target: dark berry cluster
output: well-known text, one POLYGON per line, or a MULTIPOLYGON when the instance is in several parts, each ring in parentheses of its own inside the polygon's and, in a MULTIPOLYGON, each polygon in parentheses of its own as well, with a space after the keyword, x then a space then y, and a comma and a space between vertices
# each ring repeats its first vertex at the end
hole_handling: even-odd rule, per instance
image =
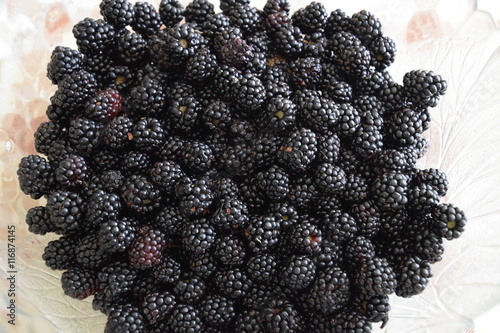
POLYGON ((63 270, 62 285, 65 294, 80 299, 93 296, 93 308, 109 316, 104 332, 266 332, 371 332, 373 322, 385 325, 389 317, 389 294, 408 297, 422 293, 432 276, 431 264, 442 259, 445 242, 460 237, 467 223, 463 210, 450 203, 440 202, 449 187, 446 175, 437 169, 420 170, 415 163, 428 151, 423 132, 429 128, 430 111, 448 88, 445 79, 431 71, 417 69, 406 74, 400 84, 386 70, 393 63, 396 51, 394 41, 383 34, 380 21, 366 9, 350 16, 338 9, 330 13, 317 1, 291 14, 289 0, 268 0, 262 10, 251 6, 248 0, 221 0, 219 13, 208 0, 194 0, 184 7, 178 0, 162 0, 158 8, 147 2, 131 3, 127 0, 102 0, 100 19, 86 18, 73 27, 78 49, 56 46, 47 68, 48 78, 58 87, 47 110, 47 118, 35 132, 36 155, 24 156, 17 171, 22 191, 35 199, 46 198, 47 204, 30 209, 25 218, 31 232, 38 234, 55 233, 61 236, 48 244, 42 256, 49 268, 63 270))

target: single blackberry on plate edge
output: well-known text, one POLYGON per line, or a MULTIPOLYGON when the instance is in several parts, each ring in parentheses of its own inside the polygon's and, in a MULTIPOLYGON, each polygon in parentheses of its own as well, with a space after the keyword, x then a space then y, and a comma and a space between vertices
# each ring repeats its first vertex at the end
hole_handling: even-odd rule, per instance
POLYGON ((430 107, 435 107, 439 101, 440 96, 444 95, 447 89, 447 83, 441 76, 436 74, 432 71, 424 70, 414 70, 405 74, 403 78, 403 88, 405 96, 409 99, 410 102, 420 105, 430 107))
POLYGON ((464 231, 467 220, 463 211, 458 207, 453 204, 449 203, 444 203, 437 206, 433 211, 433 219, 437 230, 442 237, 448 240, 452 240, 460 237, 464 231))

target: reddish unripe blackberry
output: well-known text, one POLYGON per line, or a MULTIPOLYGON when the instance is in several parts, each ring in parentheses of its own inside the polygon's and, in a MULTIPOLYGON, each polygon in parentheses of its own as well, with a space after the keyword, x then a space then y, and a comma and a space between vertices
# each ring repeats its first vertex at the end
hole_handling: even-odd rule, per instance
POLYGON ((135 239, 129 251, 129 255, 130 263, 135 267, 141 269, 147 269, 159 264, 162 260, 162 252, 165 246, 165 235, 160 231, 147 227, 139 229, 138 235, 135 239))

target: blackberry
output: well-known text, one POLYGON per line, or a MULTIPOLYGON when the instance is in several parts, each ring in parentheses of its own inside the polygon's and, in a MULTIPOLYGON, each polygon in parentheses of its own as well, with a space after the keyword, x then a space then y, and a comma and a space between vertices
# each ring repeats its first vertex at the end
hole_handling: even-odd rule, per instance
POLYGON ((287 201, 274 203, 269 206, 268 212, 275 217, 275 219, 280 225, 280 229, 284 231, 299 223, 299 215, 297 209, 289 203, 287 201))
POLYGON ((251 111, 258 110, 264 102, 265 96, 265 89, 260 79, 253 74, 249 73, 243 75, 231 88, 231 95, 239 106, 243 108, 251 111))
POLYGON ((416 143, 417 139, 417 134, 421 134, 423 131, 421 120, 419 119, 417 114, 414 110, 410 109, 404 109, 399 111, 394 112, 386 124, 386 128, 391 139, 399 146, 407 146, 416 143))
POLYGON ((390 66, 395 60, 396 48, 395 42, 389 37, 385 36, 377 36, 370 42, 369 47, 371 54, 372 65, 378 70, 383 70, 390 66))
POLYGON ((185 193, 179 193, 180 198, 179 207, 181 214, 188 217, 200 216, 208 212, 212 204, 214 197, 211 188, 210 183, 207 179, 201 178, 196 180, 190 185, 186 186, 185 193))
POLYGON ((198 276, 202 278, 211 278, 215 272, 217 268, 216 261, 211 252, 206 252, 200 255, 194 255, 190 253, 188 257, 186 258, 189 269, 189 271, 198 276))
POLYGON ((225 197, 218 202, 214 208, 214 212, 211 221, 212 225, 218 230, 231 230, 240 229, 246 227, 248 224, 249 219, 248 214, 248 208, 246 204, 241 200, 236 197, 225 197))
POLYGON ((220 56, 223 62, 228 65, 233 67, 240 68, 249 63, 253 59, 254 55, 253 48, 247 44, 245 40, 241 38, 233 38, 228 40, 225 44, 221 46, 220 51, 220 56))
POLYGON ((328 17, 326 10, 323 4, 313 1, 301 10, 296 11, 292 18, 294 25, 298 26, 303 32, 308 33, 319 31, 322 29, 326 22, 328 17))
POLYGON ((111 24, 116 28, 121 28, 132 24, 134 17, 134 5, 127 0, 104 0, 99 4, 100 12, 104 19, 111 24))
POLYGON ((120 93, 115 89, 108 88, 100 91, 94 96, 88 100, 85 105, 85 115, 90 119, 96 121, 104 122, 115 118, 122 109, 123 105, 123 99, 120 93))
POLYGON ((316 175, 315 182, 319 190, 326 193, 335 193, 344 190, 346 183, 346 175, 344 171, 338 166, 333 164, 327 163, 322 163, 318 166, 316 175))
POLYGON ((279 242, 280 238, 280 227, 278 222, 276 222, 275 218, 270 216, 261 216, 257 217, 251 217, 250 222, 248 226, 245 230, 245 235, 247 239, 247 243, 250 250, 255 253, 261 253, 265 251, 269 250, 279 242))
POLYGON ((176 284, 180 280, 182 272, 181 265, 178 260, 166 255, 164 255, 161 263, 153 267, 153 274, 156 280, 162 283, 165 283, 173 285, 176 284))
POLYGON ((183 63, 193 56, 194 56, 197 51, 204 46, 206 42, 203 36, 195 30, 195 27, 191 24, 188 23, 184 24, 178 24, 168 30, 165 41, 166 43, 165 47, 166 55, 171 61, 183 63))
POLYGON ((313 260, 309 257, 305 255, 292 255, 282 268, 282 277, 281 282, 286 286, 296 291, 304 289, 308 287, 314 280, 316 276, 316 268, 313 260))
POLYGON ((167 28, 167 29, 172 27, 181 22, 184 17, 184 8, 182 4, 177 0, 162 0, 159 5, 159 12, 161 19, 163 23, 167 28))
POLYGON ((360 288, 362 293, 367 296, 380 296, 389 295, 395 292, 397 284, 396 276, 393 269, 390 265, 388 261, 382 258, 376 257, 365 262, 359 267, 359 271, 357 273, 355 283, 360 288))
POLYGON ((137 236, 137 222, 128 218, 123 218, 121 219, 104 221, 99 228, 99 241, 102 247, 111 252, 124 252, 130 247, 137 236))
POLYGON ((429 169, 418 170, 415 176, 415 181, 418 183, 422 183, 427 184, 433 187, 437 191, 438 195, 442 197, 446 195, 448 188, 448 182, 446 174, 438 169, 431 168, 429 169))
POLYGON ((54 142, 59 141, 64 137, 64 131, 59 122, 53 121, 41 122, 34 134, 34 143, 35 149, 38 153, 48 155, 49 152, 54 142))
POLYGON ((293 58, 299 55, 303 50, 304 45, 303 38, 301 32, 299 28, 294 26, 281 26, 276 32, 274 36, 274 41, 276 49, 285 57, 291 57, 293 58))
POLYGON ((193 173, 203 173, 209 170, 214 159, 214 155, 212 151, 208 145, 202 142, 197 141, 193 141, 187 143, 183 148, 182 153, 182 157, 181 161, 186 171, 193 173))
POLYGON ((280 333, 287 332, 299 332, 302 326, 302 319, 298 312, 294 307, 290 301, 282 299, 273 299, 267 306, 261 309, 261 318, 263 322, 263 325, 267 331, 280 333))
POLYGON ((95 226, 100 226, 103 222, 114 219, 120 214, 122 209, 120 197, 117 193, 108 193, 102 190, 96 190, 90 197, 86 202, 86 206, 87 212, 85 218, 87 225, 86 227, 95 226))
POLYGON ((44 195, 48 194, 52 176, 53 176, 53 170, 48 161, 44 158, 38 155, 29 155, 22 158, 17 169, 17 174, 21 189, 26 195, 30 195, 34 199, 39 199, 44 195))
POLYGON ((303 296, 306 304, 314 310, 322 313, 326 315, 330 314, 342 309, 348 303, 350 295, 350 281, 348 276, 341 268, 333 266, 317 273, 317 277, 314 282, 309 292, 303 296))
POLYGON ((244 35, 248 35, 253 33, 259 29, 263 27, 263 20, 260 11, 255 7, 247 5, 241 5, 233 7, 227 14, 229 18, 232 25, 237 27, 241 30, 244 35))
POLYGON ((420 294, 424 290, 433 274, 432 273, 431 266, 429 262, 418 257, 414 256, 415 257, 409 257, 395 266, 395 270, 398 282, 396 289, 396 295, 402 297, 409 297, 420 294))
POLYGON ((388 210, 398 210, 405 206, 408 202, 408 198, 406 194, 409 181, 409 177, 407 175, 399 173, 386 173, 377 178, 372 185, 372 191, 376 198, 378 204, 381 209, 388 210))
POLYGON ((345 259, 351 265, 358 266, 368 261, 372 260, 375 256, 375 247, 372 241, 364 236, 358 236, 345 245, 345 251, 346 255, 345 259))
POLYGON ((71 155, 64 159, 55 170, 55 177, 57 182, 66 188, 73 188, 85 185, 88 180, 88 168, 84 158, 80 156, 75 155, 71 155))
POLYGON ((377 126, 370 125, 366 125, 362 124, 358 129, 355 134, 354 139, 353 146, 356 152, 362 157, 367 158, 371 158, 377 155, 382 150, 383 146, 383 135, 377 126))
POLYGON ((214 79, 214 85, 217 91, 223 96, 229 93, 232 88, 232 85, 239 81, 242 75, 240 71, 234 67, 225 64, 221 64, 218 68, 216 68, 214 79))
POLYGON ((381 228, 380 214, 381 210, 373 200, 369 199, 359 203, 355 203, 351 208, 351 215, 356 219, 358 227, 360 234, 367 237, 372 239, 380 232, 381 228))
POLYGON ((277 273, 277 269, 278 261, 275 255, 268 253, 259 253, 249 257, 246 266, 246 270, 251 280, 257 283, 261 283, 272 280, 277 273))
POLYGON ((98 237, 95 233, 91 233, 86 236, 82 238, 78 244, 75 249, 76 257, 76 262, 78 266, 82 267, 87 269, 96 270, 102 267, 107 264, 112 254, 108 252, 101 248, 98 237))
POLYGON ((357 79, 366 75, 369 70, 369 67, 371 63, 371 55, 369 51, 365 46, 361 45, 353 45, 340 50, 335 56, 335 60, 339 67, 342 72, 350 78, 355 78, 357 79))
POLYGON ((75 110, 84 106, 86 102, 97 90, 98 85, 95 76, 84 69, 80 69, 69 74, 63 77, 61 81, 58 82, 58 89, 51 98, 51 102, 57 106, 64 109, 75 110))
POLYGON ((444 238, 448 240, 452 240, 460 237, 464 231, 467 220, 463 211, 458 207, 453 204, 449 203, 444 203, 439 205, 432 210, 432 216, 433 222, 439 234, 444 238))
POLYGON ((72 31, 79 51, 85 55, 91 55, 101 53, 108 53, 113 49, 115 42, 115 30, 113 26, 107 22, 101 19, 86 18, 73 26, 72 31))
POLYGON ((290 100, 284 97, 277 97, 272 99, 266 104, 262 120, 262 125, 269 129, 270 131, 275 132, 282 132, 288 129, 293 128, 295 122, 297 110, 297 106, 290 100))
POLYGON ((137 65, 144 61, 145 56, 147 51, 147 41, 143 36, 138 33, 134 32, 127 31, 122 33, 117 40, 117 48, 116 52, 118 57, 123 64, 132 65, 137 65))
POLYGON ((140 311, 137 307, 130 304, 125 304, 117 307, 110 312, 108 318, 104 331, 106 333, 114 333, 123 332, 138 333, 143 331, 145 325, 144 318, 140 311))
POLYGON ((322 226, 323 234, 325 239, 333 242, 340 245, 350 241, 357 235, 357 230, 358 230, 355 219, 348 213, 344 212, 341 210, 332 210, 324 216, 321 226, 322 226))
POLYGON ((200 277, 194 274, 186 273, 182 275, 173 288, 173 292, 179 301, 184 303, 193 305, 201 299, 205 295, 207 290, 207 286, 204 280, 200 277))
POLYGON ((304 36, 304 56, 307 57, 323 58, 328 56, 327 44, 327 40, 322 32, 315 32, 304 36))
POLYGON ((135 32, 139 33, 146 37, 152 35, 156 34, 161 27, 162 23, 160 15, 156 9, 151 3, 145 2, 136 2, 134 5, 134 18, 131 24, 131 26, 135 32))
POLYGON ((159 186, 163 192, 168 193, 174 193, 177 183, 184 175, 184 174, 180 166, 176 163, 170 160, 164 160, 166 161, 157 162, 154 164, 150 172, 152 182, 159 186))
POLYGON ((120 263, 111 264, 102 268, 97 274, 97 280, 98 278, 100 292, 104 294, 105 298, 109 300, 115 300, 122 297, 124 295, 130 290, 137 277, 137 273, 134 269, 130 269, 126 264, 120 263))
POLYGON ((321 250, 321 246, 323 239, 322 232, 320 228, 311 221, 304 219, 293 227, 288 234, 288 238, 286 239, 287 245, 298 253, 310 255, 317 253, 321 250))
POLYGON ((306 95, 298 104, 297 102, 299 119, 304 126, 309 128, 317 134, 326 134, 330 132, 330 128, 334 127, 338 120, 339 112, 337 105, 330 99, 319 96, 311 95, 306 95))
POLYGON ((372 325, 370 321, 364 316, 360 314, 353 312, 349 312, 348 308, 343 310, 335 315, 332 321, 332 332, 358 333, 368 333, 372 331, 372 325))
POLYGON ((51 232, 58 232, 58 229, 51 220, 47 208, 44 206, 36 206, 31 208, 27 211, 25 220, 27 225, 30 232, 40 235, 44 235, 51 232))
POLYGON ((287 28, 292 27, 292 19, 289 15, 289 11, 277 11, 273 13, 268 14, 264 22, 265 26, 268 28, 271 33, 273 33, 279 30, 284 27, 287 28))
POLYGON ((216 68, 218 67, 217 59, 216 55, 210 52, 208 48, 203 48, 198 50, 196 54, 191 58, 187 61, 185 75, 186 79, 192 82, 204 82, 214 76, 216 68))
POLYGON ((198 125, 199 115, 201 112, 201 106, 199 102, 195 97, 191 96, 184 96, 175 98, 171 101, 167 109, 171 123, 169 125, 172 129, 180 134, 189 134, 195 130, 197 125, 198 125))
POLYGON ((321 62, 319 58, 311 57, 305 57, 303 58, 299 58, 291 63, 289 69, 291 72, 290 78, 292 83, 299 87, 305 87, 310 88, 314 87, 316 83, 318 83, 321 77, 322 73, 322 67, 321 62))
POLYGON ((176 303, 175 295, 174 296, 168 292, 157 292, 146 295, 141 305, 142 313, 147 322, 151 325, 161 321, 167 317, 167 315, 171 313, 175 307, 176 303))
POLYGON ((267 170, 257 173, 256 178, 257 185, 260 190, 270 199, 274 201, 280 201, 285 198, 289 191, 289 178, 286 172, 281 168, 276 165, 271 165, 267 170))
POLYGON ((440 96, 444 95, 447 89, 447 83, 441 76, 436 74, 432 71, 424 70, 414 70, 405 74, 403 78, 403 91, 406 98, 414 104, 426 107, 435 107, 439 101, 440 96))
POLYGON ((83 214, 85 207, 85 201, 79 193, 67 191, 53 191, 47 199, 46 208, 52 223, 65 234, 72 232, 79 228, 83 218, 83 214))
POLYGON ((203 332, 201 317, 199 311, 194 307, 190 305, 178 303, 172 312, 170 316, 169 323, 169 327, 173 332, 184 333, 199 333, 203 332))
POLYGON ((83 156, 88 156, 100 145, 103 126, 101 124, 86 118, 75 118, 70 121, 70 126, 68 130, 68 141, 71 145, 73 149, 83 156))
POLYGON ((208 16, 204 22, 202 23, 202 27, 204 32, 208 37, 212 37, 216 34, 225 30, 229 28, 231 25, 229 17, 222 13, 217 13, 208 16))
POLYGON ((391 308, 388 296, 375 296, 366 298, 361 296, 356 298, 355 302, 356 310, 365 317, 366 317, 368 321, 375 323, 376 322, 382 322, 381 328, 385 328, 384 327, 389 319, 389 312, 391 308))
POLYGON ((148 152, 158 148, 162 146, 164 142, 165 138, 165 131, 163 125, 161 121, 155 118, 151 117, 148 117, 141 119, 134 124, 132 131, 133 141, 137 149, 148 152))
POLYGON ((273 14, 279 12, 284 12, 288 13, 290 10, 290 4, 288 0, 267 0, 263 8, 263 12, 268 15, 273 14))
POLYGON ((371 13, 365 10, 362 10, 353 14, 350 19, 349 22, 350 27, 359 38, 365 43, 369 43, 375 38, 382 36, 381 24, 378 18, 377 18, 371 13))
POLYGON ((65 294, 73 298, 80 299, 84 299, 96 293, 98 289, 97 280, 93 272, 84 269, 78 268, 72 268, 62 273, 61 280, 62 288, 65 294))
POLYGON ((122 156, 121 163, 121 169, 124 174, 129 175, 139 173, 146 174, 152 167, 152 163, 150 154, 137 150, 130 150, 122 156))
POLYGON ((215 100, 209 104, 201 115, 201 121, 204 126, 211 131, 217 131, 226 129, 230 126, 232 119, 232 112, 229 106, 224 102, 220 100, 215 100))
POLYGON ((429 185, 424 183, 424 184, 415 185, 408 188, 408 193, 409 209, 415 212, 423 212, 430 211, 438 205, 440 197, 433 187, 429 185))
POLYGON ((120 192, 126 206, 132 211, 142 214, 149 213, 158 208, 161 200, 161 190, 151 182, 145 175, 135 174, 125 179, 123 184, 120 189, 120 192))
POLYGON ((141 269, 147 269, 159 264, 162 260, 162 252, 165 246, 165 236, 161 231, 147 227, 143 227, 138 230, 138 235, 130 247, 129 254, 130 263, 135 267, 141 269))
POLYGON ((195 221, 184 224, 182 230, 181 234, 183 247, 188 251, 195 254, 202 254, 210 250, 210 248, 214 245, 216 238, 216 233, 214 229, 211 225, 201 219, 200 221, 195 221))
POLYGON ((438 262, 442 260, 442 256, 444 252, 444 247, 443 240, 439 232, 431 230, 426 229, 413 236, 411 240, 414 251, 414 253, 422 259, 428 261, 432 264, 438 262))
POLYGON ((49 242, 45 248, 43 253, 42 258, 47 266, 54 270, 63 270, 70 269, 74 265, 75 259, 75 253, 74 240, 70 238, 62 236, 58 239, 49 242))
POLYGON ((343 193, 343 197, 345 201, 353 203, 361 202, 367 198, 369 194, 369 187, 368 180, 360 174, 356 174, 348 173, 346 176, 346 184, 343 193))
POLYGON ((361 118, 358 110, 351 105, 347 103, 339 104, 338 112, 339 114, 336 128, 340 136, 346 137, 351 136, 357 132, 360 126, 361 122, 361 118))
POLYGON ((324 29, 326 37, 329 38, 333 35, 338 32, 345 31, 349 30, 350 19, 345 12, 340 9, 335 9, 337 10, 332 11, 326 20, 324 29))
POLYGON ((184 10, 184 15, 186 22, 195 24, 200 25, 204 23, 210 15, 215 14, 214 5, 206 0, 194 0, 187 4, 184 10))
POLYGON ((200 314, 202 319, 211 327, 216 327, 220 328, 227 327, 231 324, 234 319, 236 315, 235 302, 227 297, 218 295, 210 295, 201 301, 200 308, 200 314))
POLYGON ((60 46, 56 46, 51 55, 50 61, 47 65, 47 76, 53 84, 58 84, 65 76, 82 69, 83 65, 83 60, 82 56, 79 51, 73 49, 68 47, 60 46))
POLYGON ((239 268, 229 268, 231 269, 222 270, 215 273, 214 280, 214 286, 216 291, 233 299, 241 298, 245 296, 251 285, 251 282, 243 270, 239 268))

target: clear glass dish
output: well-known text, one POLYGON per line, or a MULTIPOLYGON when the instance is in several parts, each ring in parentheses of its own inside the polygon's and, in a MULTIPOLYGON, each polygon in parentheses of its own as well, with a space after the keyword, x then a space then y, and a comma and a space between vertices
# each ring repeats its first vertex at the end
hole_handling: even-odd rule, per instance
MULTIPOLYGON (((393 77, 401 79, 405 72, 420 68, 434 70, 449 81, 448 93, 431 113, 433 119, 430 130, 425 133, 431 144, 427 155, 419 162, 421 168, 438 168, 447 173, 450 183, 449 195, 443 199, 464 208, 469 221, 466 231, 460 239, 447 243, 443 260, 433 266, 434 276, 424 293, 409 299, 393 297, 389 323, 384 329, 374 328, 374 332, 402 333, 411 332, 464 332, 474 327, 474 319, 500 303, 500 149, 500 32, 497 26, 500 12, 493 2, 464 0, 366 1, 352 0, 344 3, 322 1, 329 11, 339 8, 350 14, 365 8, 376 14, 382 22, 385 34, 393 38, 398 46, 396 62, 390 67, 393 77)), ((7 259, 7 228, 14 224, 16 253, 16 326, 7 323, 7 307, 10 298, 5 291, 1 293, 0 332, 102 332, 106 317, 92 310, 91 300, 78 301, 65 296, 60 287, 60 273, 46 267, 41 257, 44 248, 51 237, 31 235, 24 221, 25 212, 31 207, 42 203, 30 199, 19 190, 16 172, 20 158, 33 152, 33 133, 40 122, 45 120, 45 110, 55 89, 46 77, 46 66, 53 48, 58 45, 76 47, 71 31, 73 24, 88 16, 99 17, 98 0, 79 1, 47 0, 4 0, 0 5, 0 182, 0 226, 1 290, 9 289, 7 259)), ((291 1, 293 11, 306 5, 311 1, 291 1)), ((252 0, 251 5, 262 8, 266 0, 252 0)))

